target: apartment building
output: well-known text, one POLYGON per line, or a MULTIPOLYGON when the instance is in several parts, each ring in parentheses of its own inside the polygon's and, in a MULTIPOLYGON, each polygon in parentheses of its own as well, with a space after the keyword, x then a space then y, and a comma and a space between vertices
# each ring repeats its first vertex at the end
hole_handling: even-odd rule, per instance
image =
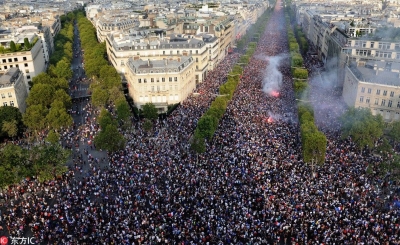
POLYGON ((106 14, 101 16, 96 22, 95 26, 97 34, 98 41, 100 42, 104 42, 108 34, 109 34, 116 31, 120 31, 132 29, 138 27, 140 24, 140 22, 126 14, 119 13, 117 14, 106 14))
POLYGON ((28 90, 24 81, 24 77, 22 72, 18 68, 14 67, 13 68, 9 68, 5 71, 0 72, 0 106, 13 106, 19 108, 20 112, 24 113, 26 108, 26 104, 25 102, 28 95, 28 90))
POLYGON ((398 40, 397 42, 389 40, 382 39, 374 37, 366 37, 362 38, 350 38, 347 42, 346 46, 342 48, 342 53, 349 57, 353 60, 360 61, 376 60, 381 61, 385 60, 388 61, 396 61, 400 60, 400 43, 398 40))
POLYGON ((32 78, 42 72, 46 71, 46 63, 43 45, 42 40, 34 33, 26 33, 22 34, 6 31, 0 32, 0 46, 6 48, 6 50, 3 54, 0 54, 0 71, 4 71, 14 67, 19 68, 23 74, 25 83, 27 88, 29 88, 28 83, 31 82, 32 78), (19 51, 13 52, 7 50, 10 46, 10 42, 14 41, 16 45, 23 47, 25 37, 31 43, 32 47, 27 49, 23 48, 19 51))
POLYGON ((208 70, 210 71, 214 69, 218 64, 219 48, 219 39, 213 35, 208 33, 201 33, 197 35, 196 34, 196 38, 202 39, 207 47, 208 51, 208 70))
POLYGON ((352 62, 345 68, 345 79, 343 89, 343 98, 347 105, 358 108, 370 108, 373 115, 379 114, 383 116, 384 120, 388 122, 396 120, 396 121, 400 120, 400 63, 376 61, 371 61, 369 62, 352 62))
POLYGON ((118 72, 123 75, 127 73, 126 65, 129 59, 137 60, 141 59, 146 60, 157 60, 165 58, 189 56, 192 57, 195 63, 195 78, 196 84, 203 82, 207 74, 209 61, 209 52, 206 44, 201 37, 181 35, 182 34, 172 34, 165 37, 162 35, 148 35, 144 37, 139 35, 138 33, 128 33, 116 32, 108 35, 106 41, 108 57, 118 72))
POLYGON ((148 60, 129 58, 126 64, 126 77, 128 84, 129 95, 133 98, 136 107, 140 109, 142 105, 151 102, 157 107, 160 113, 167 111, 168 105, 179 103, 187 98, 192 93, 196 86, 195 77, 195 62, 193 57, 187 56, 181 56, 183 57, 169 58, 159 58, 155 60, 146 59, 148 60))

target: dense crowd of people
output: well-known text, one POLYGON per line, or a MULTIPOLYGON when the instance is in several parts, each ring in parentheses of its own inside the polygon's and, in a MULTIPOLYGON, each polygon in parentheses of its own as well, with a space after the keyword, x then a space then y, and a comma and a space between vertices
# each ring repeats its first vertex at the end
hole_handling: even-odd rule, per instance
MULTIPOLYGON (((108 155, 108 160, 92 157, 90 146, 82 152, 74 151, 74 167, 61 177, 47 184, 40 184, 35 181, 27 181, 17 188, 1 193, 1 197, 5 200, 1 221, 4 226, 4 232, 17 237, 31 234, 43 244, 287 244, 400 244, 399 211, 395 205, 399 195, 391 187, 394 183, 366 174, 366 165, 382 162, 380 157, 358 152, 350 139, 343 140, 335 136, 335 132, 328 133, 329 140, 325 164, 310 165, 302 162, 295 102, 292 86, 290 62, 285 58, 279 68, 283 78, 277 97, 264 93, 261 86, 269 60, 253 57, 245 68, 241 80, 212 141, 207 142, 207 153, 198 155, 190 150, 190 139, 198 120, 218 93, 218 89, 237 60, 237 53, 227 56, 196 90, 197 95, 191 96, 166 119, 155 122, 155 133, 150 135, 140 127, 143 122, 135 122, 135 130, 125 133, 128 143, 125 150, 108 155), (82 173, 83 164, 88 171, 82 173)), ((257 46, 256 54, 271 57, 287 52, 287 37, 283 31, 285 19, 278 3, 257 46)), ((98 129, 92 118, 96 114, 88 104, 85 116, 85 123, 77 133, 66 131, 63 136, 68 140, 68 146, 74 149, 74 141, 89 141, 98 129)), ((328 116, 318 119, 327 125, 334 120, 328 116)))

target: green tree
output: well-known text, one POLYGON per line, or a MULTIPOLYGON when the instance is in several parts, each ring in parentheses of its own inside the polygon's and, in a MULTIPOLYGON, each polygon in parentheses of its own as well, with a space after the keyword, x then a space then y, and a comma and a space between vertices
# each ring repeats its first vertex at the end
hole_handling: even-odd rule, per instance
POLYGON ((118 120, 123 121, 127 121, 125 120, 129 119, 130 113, 130 109, 128 104, 124 97, 122 98, 117 101, 116 102, 116 112, 118 120))
POLYGON ((52 102, 56 101, 60 101, 65 109, 70 109, 72 106, 72 102, 71 97, 62 89, 60 89, 55 92, 54 96, 55 100, 52 102))
POLYGON ((70 69, 71 64, 64 61, 65 60, 60 60, 56 65, 53 71, 58 78, 63 78, 70 79, 72 76, 72 72, 71 67, 70 69))
POLYGON ((66 128, 72 125, 73 121, 72 117, 67 112, 62 102, 57 100, 55 100, 52 104, 52 105, 46 117, 46 120, 50 128, 55 129, 66 128))
POLYGON ((12 144, 6 144, 0 151, 0 175, 2 176, 0 179, 0 186, 3 187, 13 184, 17 183, 24 178, 27 174, 27 168, 28 158, 27 151, 19 146, 12 144))
POLYGON ((389 137, 390 137, 395 141, 399 142, 400 140, 400 121, 397 121, 393 123, 392 126, 391 130, 389 132, 389 137))
POLYGON ((112 125, 117 126, 116 122, 113 119, 109 111, 108 110, 103 108, 100 112, 100 114, 98 118, 98 122, 101 129, 105 129, 108 125, 112 125))
POLYGON ((17 50, 17 49, 16 45, 14 41, 11 41, 10 44, 10 51, 12 52, 16 52, 17 50))
POLYGON ((60 138, 60 137, 59 133, 55 132, 57 131, 51 130, 48 134, 46 138, 47 142, 49 142, 51 144, 57 144, 59 142, 60 138))
POLYGON ((107 125, 105 129, 103 129, 98 133, 94 139, 94 144, 95 142, 96 147, 110 152, 114 152, 125 149, 125 143, 126 143, 125 139, 118 130, 116 126, 114 125, 107 125))
POLYGON ((53 86, 48 84, 37 84, 32 87, 32 88, 27 99, 26 100, 28 107, 33 105, 37 105, 39 104, 44 106, 45 107, 49 107, 50 105, 53 101, 55 90, 53 86))
POLYGON ((0 107, 0 138, 6 137, 8 135, 9 137, 9 134, 5 131, 3 131, 3 123, 6 122, 11 122, 15 121, 18 129, 18 133, 20 133, 24 130, 24 126, 22 120, 22 115, 18 108, 10 106, 2 106, 4 107, 0 107))
POLYGON ((120 88, 120 86, 115 86, 109 89, 109 102, 112 103, 116 103, 118 99, 119 100, 121 99, 125 100, 125 97, 123 93, 120 88))
POLYGON ((99 87, 97 87, 93 89, 92 95, 91 99, 93 106, 97 107, 101 107, 105 106, 108 100, 109 96, 108 92, 99 87))
POLYGON ((157 109, 153 103, 149 102, 145 104, 144 104, 141 109, 142 109, 144 117, 150 120, 154 120, 158 118, 158 113, 157 109))
POLYGON ((318 131, 313 131, 315 132, 307 133, 304 138, 301 138, 306 141, 303 144, 303 155, 304 161, 310 163, 310 162, 314 162, 318 164, 322 164, 325 162, 326 148, 327 141, 326 137, 323 133, 318 131))
POLYGON ((36 131, 41 130, 45 128, 47 124, 46 117, 48 112, 47 108, 40 104, 36 105, 32 105, 27 108, 25 113, 23 116, 23 121, 26 126, 32 130, 36 131))
POLYGON ((13 137, 17 136, 18 132, 18 128, 16 119, 11 121, 4 121, 2 125, 2 131, 6 133, 8 136, 13 138, 13 137))
POLYGON ((211 139, 213 136, 215 131, 218 124, 218 119, 212 116, 207 115, 203 115, 199 120, 197 125, 197 129, 200 136, 207 139, 211 139))
POLYGON ((26 50, 30 50, 31 49, 31 45, 28 39, 29 38, 24 38, 24 49, 26 50))
POLYGON ((205 139, 196 131, 193 137, 191 145, 191 149, 197 153, 197 154, 201 154, 205 152, 206 150, 205 139))
POLYGON ((32 80, 33 85, 40 84, 46 84, 51 85, 53 84, 53 80, 51 76, 48 74, 43 72, 39 74, 38 75, 33 77, 32 80))
POLYGON ((380 115, 373 116, 371 112, 368 108, 351 108, 341 117, 342 125, 342 136, 346 137, 350 136, 357 146, 361 149, 367 146, 370 148, 374 146, 375 141, 382 136, 384 127, 383 117, 380 115))
POLYGON ((36 146, 29 152, 29 159, 31 159, 31 172, 38 177, 39 181, 43 182, 51 180, 58 176, 67 171, 66 162, 71 152, 62 148, 59 144, 44 144, 46 145, 36 146))

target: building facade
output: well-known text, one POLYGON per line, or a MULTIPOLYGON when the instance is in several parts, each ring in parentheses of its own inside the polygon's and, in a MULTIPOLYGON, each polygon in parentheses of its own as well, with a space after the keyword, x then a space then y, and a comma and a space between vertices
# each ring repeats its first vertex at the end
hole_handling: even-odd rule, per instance
MULTIPOLYGON (((29 37, 29 41, 34 44, 33 45, 30 50, 0 54, 0 71, 4 71, 14 67, 18 68, 22 71, 27 88, 29 88, 28 83, 31 82, 33 77, 46 70, 46 62, 44 53, 43 44, 40 38, 35 35, 29 37)), ((1 46, 9 45, 9 44, 12 39, 1 39, 0 37, 1 46)), ((22 44, 24 38, 13 38, 17 41, 14 43, 22 44)))
POLYGON ((129 58, 126 64, 126 77, 128 84, 129 95, 133 98, 136 107, 140 109, 142 105, 150 102, 154 104, 160 113, 167 111, 168 105, 179 103, 187 98, 192 93, 196 86, 195 77, 195 65, 194 58, 187 56, 183 56, 174 59, 170 58, 169 59, 147 60, 140 59, 136 60, 129 58))
POLYGON ((0 106, 13 106, 19 108, 20 112, 24 113, 26 108, 26 104, 25 102, 28 95, 28 91, 25 83, 23 74, 20 69, 14 67, 8 69, 2 73, 0 73, 0 106))
POLYGON ((184 57, 192 56, 195 63, 195 78, 196 84, 204 81, 208 70, 209 54, 207 46, 202 37, 179 35, 172 34, 166 37, 161 36, 150 35, 144 38, 134 35, 126 33, 115 33, 108 35, 106 42, 108 58, 120 74, 126 75, 127 70, 126 64, 130 58, 137 60, 141 59, 146 60, 154 60, 184 57))
POLYGON ((373 115, 381 114, 383 118, 387 122, 400 120, 400 63, 392 63, 389 67, 386 62, 360 63, 352 62, 345 70, 345 79, 343 89, 343 98, 348 106, 359 108, 369 108, 373 115))
POLYGON ((139 26, 140 22, 139 21, 124 15, 103 15, 102 17, 98 19, 95 26, 97 34, 98 41, 100 42, 104 42, 108 34, 109 34, 116 31, 120 31, 132 29, 139 26))

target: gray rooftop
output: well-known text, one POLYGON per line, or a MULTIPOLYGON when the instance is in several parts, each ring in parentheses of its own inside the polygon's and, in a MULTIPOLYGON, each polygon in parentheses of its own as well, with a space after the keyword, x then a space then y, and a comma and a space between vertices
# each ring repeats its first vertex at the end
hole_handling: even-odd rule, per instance
POLYGON ((177 72, 183 69, 193 62, 193 58, 190 56, 183 56, 178 60, 170 60, 166 59, 162 60, 133 60, 131 57, 128 61, 128 67, 135 73, 160 73, 173 72, 177 72))
POLYGON ((7 87, 14 83, 16 78, 18 77, 19 72, 20 72, 18 68, 14 67, 10 68, 5 72, 6 73, 0 74, 0 88, 3 87, 7 87))
POLYGON ((353 62, 349 67, 350 69, 353 73, 360 81, 385 85, 396 86, 400 86, 400 76, 399 78, 400 73, 384 70, 385 71, 378 70, 374 70, 371 66, 370 68, 366 67, 360 66, 357 67, 353 62))

